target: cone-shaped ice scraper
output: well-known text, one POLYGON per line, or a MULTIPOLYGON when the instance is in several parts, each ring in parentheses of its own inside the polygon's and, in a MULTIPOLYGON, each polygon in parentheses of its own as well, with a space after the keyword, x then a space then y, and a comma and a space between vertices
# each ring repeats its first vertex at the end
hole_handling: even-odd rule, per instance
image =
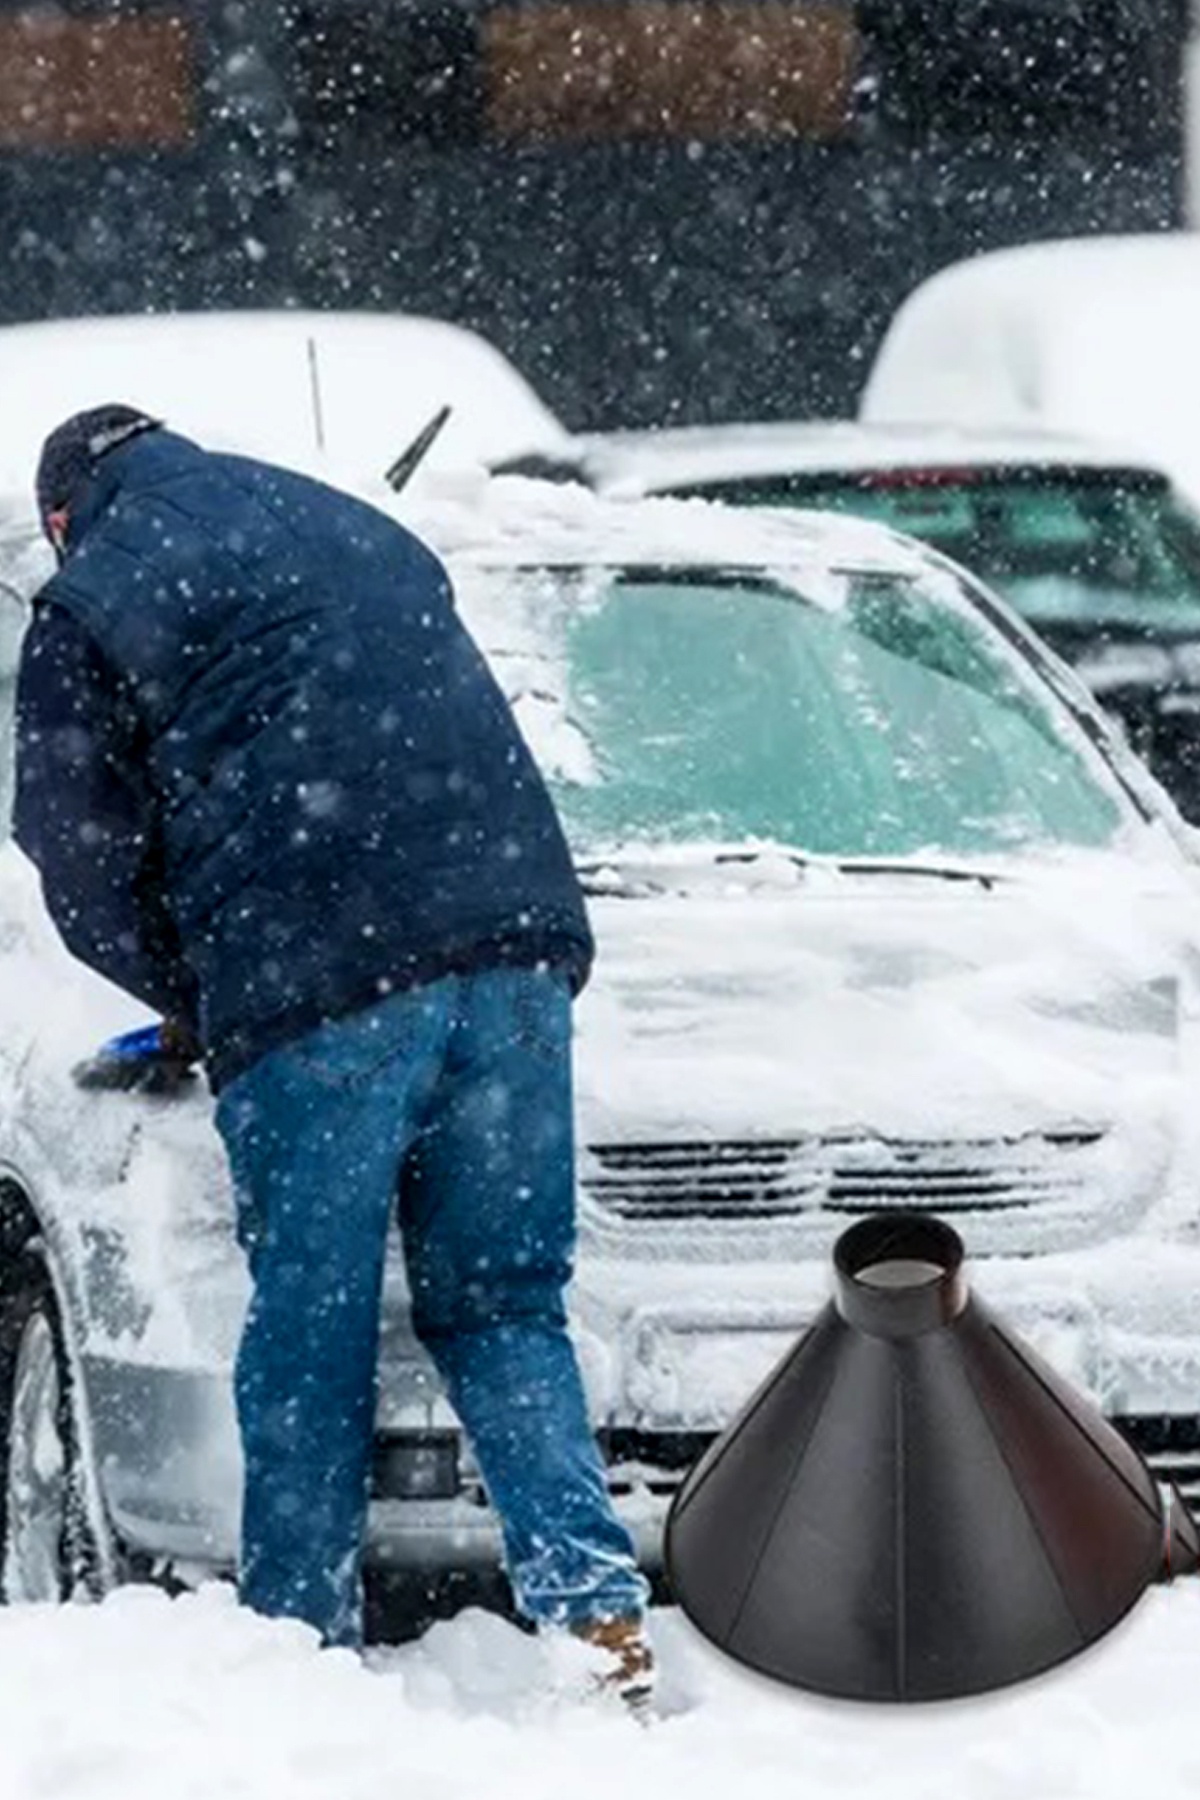
POLYGON ((1090 1645, 1127 1612, 1150 1582, 1197 1565, 1196 1529, 1177 1495, 1161 1491, 1140 1458, 1100 1413, 967 1291, 961 1242, 951 1228, 925 1214, 873 1214, 846 1232, 835 1247, 836 1296, 684 1482, 667 1519, 666 1560, 671 1589, 694 1624, 721 1649, 758 1670, 813 1691, 866 1700, 929 1700, 977 1693, 1042 1671, 1090 1645))

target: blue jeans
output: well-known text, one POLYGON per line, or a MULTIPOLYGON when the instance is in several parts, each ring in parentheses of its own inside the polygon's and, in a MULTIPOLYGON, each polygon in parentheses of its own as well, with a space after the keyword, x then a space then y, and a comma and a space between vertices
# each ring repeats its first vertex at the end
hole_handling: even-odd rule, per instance
POLYGON ((374 1427, 381 1288, 387 1233, 398 1209, 417 1334, 433 1359, 471 1444, 503 1532, 508 1571, 520 1609, 533 1620, 567 1623, 640 1611, 648 1595, 628 1534, 613 1513, 562 1302, 575 1240, 569 996, 558 976, 509 968, 447 979, 390 998, 267 1055, 223 1090, 216 1110, 236 1189, 239 1239, 249 1260, 254 1290, 238 1355, 235 1388, 245 1467, 240 1593, 259 1612, 307 1619, 329 1643, 357 1644, 362 1630, 361 1562, 374 1427))

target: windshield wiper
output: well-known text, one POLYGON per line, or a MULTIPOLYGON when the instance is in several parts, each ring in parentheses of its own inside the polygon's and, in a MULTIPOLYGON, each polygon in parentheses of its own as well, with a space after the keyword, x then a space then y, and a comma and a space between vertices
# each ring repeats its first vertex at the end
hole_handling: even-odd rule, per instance
POLYGON ((619 865, 607 859, 575 863, 575 871, 583 894, 588 898, 637 899, 666 893, 670 890, 667 881, 650 879, 640 874, 635 877, 621 872, 619 865))
POLYGON ((719 851, 713 859, 719 863, 752 863, 766 857, 782 858, 800 869, 828 869, 840 874, 859 875, 895 875, 962 883, 973 883, 990 889, 1013 878, 998 871, 951 863, 926 863, 905 858, 871 857, 850 857, 811 854, 779 845, 719 851))
POLYGON ((801 871, 822 871, 855 877, 896 876, 981 886, 987 891, 1014 879, 1003 872, 974 866, 882 857, 844 857, 811 853, 782 844, 691 846, 673 844, 632 851, 615 850, 610 856, 592 856, 576 863, 576 872, 587 897, 639 898, 668 892, 679 885, 672 877, 700 867, 750 866, 768 859, 785 862, 801 871))

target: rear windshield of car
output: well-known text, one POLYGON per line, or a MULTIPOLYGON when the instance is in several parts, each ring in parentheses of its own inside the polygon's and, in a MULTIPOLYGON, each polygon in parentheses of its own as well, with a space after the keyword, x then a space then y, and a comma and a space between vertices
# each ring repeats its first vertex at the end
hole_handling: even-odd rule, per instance
POLYGON ((777 576, 707 570, 495 575, 460 584, 462 602, 554 787, 575 843, 588 847, 636 837, 678 842, 759 838, 834 856, 1006 852, 1033 844, 1096 845, 1111 839, 1125 817, 1115 784, 1071 716, 1034 670, 965 600, 952 604, 953 577, 840 576, 812 603, 777 576))
POLYGON ((1164 481, 1133 472, 1017 470, 1009 472, 938 469, 807 475, 704 485, 703 495, 743 504, 800 505, 854 514, 900 529, 952 557, 1002 594, 1035 624, 1110 625, 1153 631, 1200 631, 1200 520, 1164 481))

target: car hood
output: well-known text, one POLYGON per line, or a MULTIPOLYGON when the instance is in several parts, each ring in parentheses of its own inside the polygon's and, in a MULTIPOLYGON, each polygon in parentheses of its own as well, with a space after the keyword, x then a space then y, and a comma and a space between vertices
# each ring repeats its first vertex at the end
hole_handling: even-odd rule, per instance
POLYGON ((1181 901, 1134 881, 1115 857, 1082 857, 1017 879, 977 880, 951 869, 848 873, 726 868, 706 882, 671 871, 659 877, 678 891, 594 897, 590 906, 598 940, 597 974, 578 1007, 578 1075, 583 1128, 588 1137, 721 1135, 872 1130, 890 1133, 1001 1133, 1072 1121, 1107 1123, 1159 1095, 1177 1073, 1182 950, 1172 940, 1181 901))
POLYGON ((828 1257, 838 1234, 858 1215, 891 1207, 917 1207, 952 1219, 975 1258, 1009 1258, 1028 1270, 1057 1251, 1103 1254, 1150 1222, 1177 1180, 1188 1184, 1187 1121, 1195 1077, 1195 894, 1112 856, 1074 856, 993 884, 907 873, 817 877, 777 868, 777 883, 593 901, 599 972, 577 1008, 582 1240, 575 1299, 581 1344, 614 1394, 638 1395, 649 1415, 708 1403, 727 1377, 744 1393, 742 1355, 761 1372, 825 1296, 828 1257))

